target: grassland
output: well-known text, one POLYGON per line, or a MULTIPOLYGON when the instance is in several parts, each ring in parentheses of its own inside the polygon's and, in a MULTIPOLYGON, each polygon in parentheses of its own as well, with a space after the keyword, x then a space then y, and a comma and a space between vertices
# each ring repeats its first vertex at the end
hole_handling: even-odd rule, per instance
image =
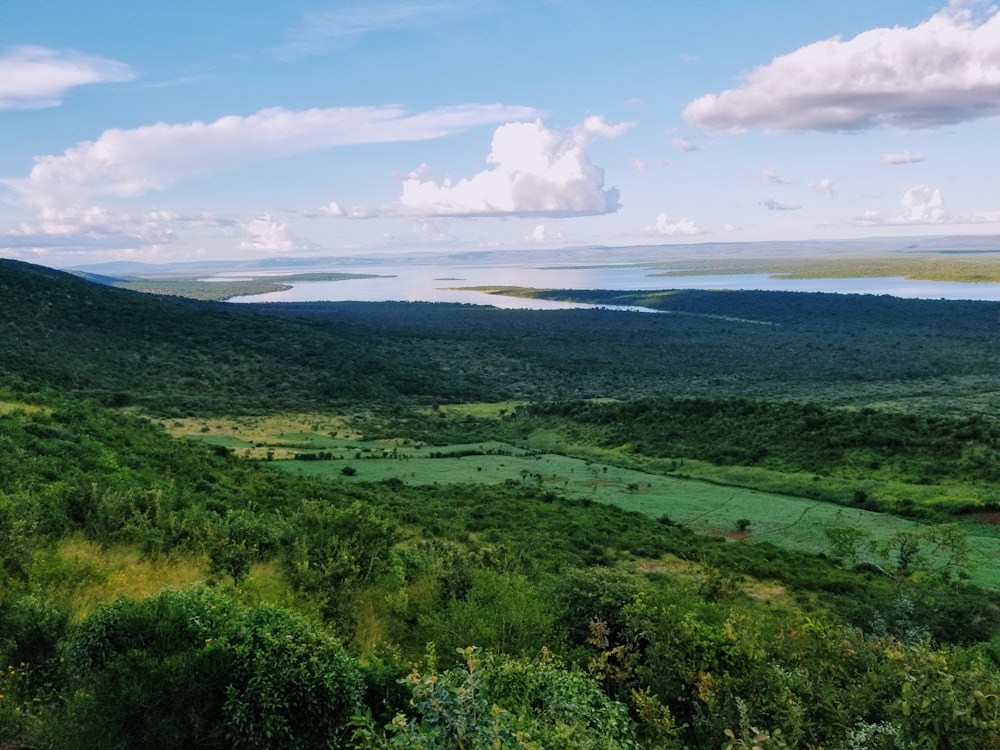
POLYGON ((677 277, 706 274, 768 274, 775 277, 794 279, 821 278, 859 278, 900 277, 915 280, 970 283, 985 282, 1000 282, 1000 254, 983 253, 967 255, 935 254, 822 257, 795 257, 712 260, 708 263, 690 260, 671 262, 669 270, 651 274, 656 277, 677 277))
MULTIPOLYGON (((644 470, 628 467, 636 461, 599 449, 561 444, 555 434, 537 434, 516 445, 497 440, 437 445, 400 438, 365 440, 352 425, 350 417, 301 414, 227 420, 177 420, 167 425, 172 434, 228 447, 238 454, 269 460, 272 467, 294 474, 362 484, 395 481, 414 486, 462 484, 520 484, 555 493, 573 500, 597 502, 674 523, 700 534, 749 543, 767 542, 784 548, 808 552, 824 551, 830 547, 825 531, 828 527, 852 527, 865 530, 875 539, 885 539, 902 530, 919 528, 917 521, 780 492, 755 489, 763 484, 793 487, 809 481, 809 477, 790 477, 749 467, 720 467, 697 461, 646 460, 644 470)), ((1000 555, 1000 538, 994 525, 972 521, 962 524, 973 547, 971 582, 992 589, 1000 589, 1000 573, 994 564, 1000 555)), ((440 409, 458 421, 469 415, 493 416, 512 410, 514 402, 499 404, 459 404, 440 409)), ((948 488, 906 486, 906 492, 923 491, 929 503, 948 488)))

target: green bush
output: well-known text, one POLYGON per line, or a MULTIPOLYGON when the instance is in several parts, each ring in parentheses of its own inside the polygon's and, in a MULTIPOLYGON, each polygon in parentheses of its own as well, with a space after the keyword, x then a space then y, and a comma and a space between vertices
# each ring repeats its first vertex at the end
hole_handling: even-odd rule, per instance
POLYGON ((432 666, 426 673, 413 672, 405 680, 411 691, 410 712, 396 716, 384 735, 370 723, 356 730, 354 737, 358 747, 431 749, 544 748, 555 750, 639 750, 634 728, 625 706, 607 698, 595 682, 582 673, 565 668, 544 651, 538 659, 518 659, 496 654, 479 655, 476 648, 459 649, 465 665, 439 673, 432 666))
POLYGON ((200 585, 181 591, 166 591, 146 601, 118 600, 86 619, 69 638, 68 657, 73 693, 62 729, 68 747, 133 748, 306 748, 338 746, 343 728, 360 701, 361 681, 359 669, 337 641, 315 624, 286 610, 264 607, 248 611, 217 591, 200 585))

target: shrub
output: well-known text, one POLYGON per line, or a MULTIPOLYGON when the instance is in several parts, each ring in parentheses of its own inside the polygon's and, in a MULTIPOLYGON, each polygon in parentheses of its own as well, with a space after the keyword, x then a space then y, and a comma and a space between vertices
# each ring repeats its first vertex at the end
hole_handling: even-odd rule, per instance
POLYGON ((338 747, 342 730, 360 700, 361 684, 359 669, 335 639, 317 625, 286 610, 264 607, 249 612, 221 593, 202 585, 179 591, 166 591, 146 601, 118 600, 86 619, 69 639, 68 660, 75 691, 65 720, 78 747, 179 748, 338 747))
POLYGON ((354 738, 360 747, 441 748, 572 748, 579 750, 638 750, 634 729, 625 706, 606 697, 595 682, 580 672, 564 668, 545 652, 536 660, 518 659, 496 654, 479 655, 474 648, 458 649, 465 661, 465 666, 438 673, 433 667, 423 674, 414 671, 406 679, 412 694, 410 716, 399 714, 389 727, 389 737, 384 737, 370 725, 357 730, 354 738))

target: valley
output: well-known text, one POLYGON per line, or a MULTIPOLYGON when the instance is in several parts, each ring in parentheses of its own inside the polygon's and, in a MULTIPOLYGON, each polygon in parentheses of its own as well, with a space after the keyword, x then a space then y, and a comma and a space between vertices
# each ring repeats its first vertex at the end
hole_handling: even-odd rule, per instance
POLYGON ((659 315, 600 309, 522 310, 416 303, 314 303, 235 305, 139 293, 12 261, 0 263, 0 745, 22 748, 262 746, 279 726, 282 747, 431 748, 440 727, 465 727, 480 748, 502 736, 511 747, 710 748, 752 739, 762 747, 857 748, 863 737, 886 737, 885 749, 946 736, 944 747, 993 747, 1000 728, 1000 582, 997 578, 1000 433, 998 303, 769 292, 530 290, 537 297, 658 309, 659 315))

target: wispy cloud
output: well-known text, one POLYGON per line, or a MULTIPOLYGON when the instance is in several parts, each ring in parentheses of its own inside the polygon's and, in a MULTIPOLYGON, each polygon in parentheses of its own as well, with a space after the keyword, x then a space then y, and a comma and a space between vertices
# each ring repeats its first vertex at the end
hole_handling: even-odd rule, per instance
POLYGON ((696 145, 687 139, 682 137, 674 137, 670 143, 678 150, 686 152, 695 152, 701 150, 699 146, 696 145))
POLYGON ((145 84, 145 88, 154 89, 171 88, 181 86, 189 85, 209 78, 209 75, 205 73, 197 73, 178 77, 170 79, 149 82, 145 84))
POLYGON ((790 184, 787 180, 783 179, 777 169, 773 167, 769 167, 762 170, 757 176, 760 181, 769 184, 790 184))
POLYGON ((57 50, 36 46, 19 46, 11 48, 0 54, 0 109, 16 109, 43 108, 59 106, 67 92, 72 88, 88 84, 132 81, 136 77, 129 67, 123 63, 70 50, 57 50))
POLYGON ((884 124, 904 128, 918 128, 1000 115, 1000 14, 994 5, 966 0, 954 0, 945 8, 918 26, 873 29, 848 40, 835 37, 799 48, 751 71, 739 87, 700 97, 689 104, 683 113, 688 122, 710 131, 737 131, 752 128, 781 131, 796 130, 844 131, 865 129, 884 124))
POLYGON ((882 155, 879 160, 879 163, 885 165, 899 165, 924 161, 925 156, 921 153, 906 151, 895 153, 887 153, 882 155))
POLYGON ((290 110, 272 107, 247 116, 231 115, 211 122, 163 123, 138 128, 105 130, 95 141, 82 141, 59 155, 38 156, 28 177, 1 180, 30 205, 43 206, 87 204, 93 196, 134 196, 165 188, 184 179, 234 170, 250 163, 326 148, 358 144, 421 141, 460 133, 473 127, 535 116, 535 110, 529 107, 470 104, 411 113, 397 106, 290 110))
POLYGON ((290 33, 290 41, 278 50, 281 56, 300 57, 322 53, 344 41, 364 35, 381 31, 405 28, 423 28, 441 23, 452 18, 461 17, 482 9, 482 2, 451 0, 414 0, 409 2, 354 2, 336 10, 307 12, 304 16, 302 23, 290 33))
POLYGON ((794 204, 782 203, 773 199, 766 199, 768 200, 761 201, 759 205, 771 211, 791 211, 798 210, 802 208, 801 204, 795 203, 794 204))
POLYGON ((806 185, 810 190, 824 195, 829 198, 833 198, 835 194, 834 181, 829 178, 824 178, 820 180, 810 182, 806 185))

